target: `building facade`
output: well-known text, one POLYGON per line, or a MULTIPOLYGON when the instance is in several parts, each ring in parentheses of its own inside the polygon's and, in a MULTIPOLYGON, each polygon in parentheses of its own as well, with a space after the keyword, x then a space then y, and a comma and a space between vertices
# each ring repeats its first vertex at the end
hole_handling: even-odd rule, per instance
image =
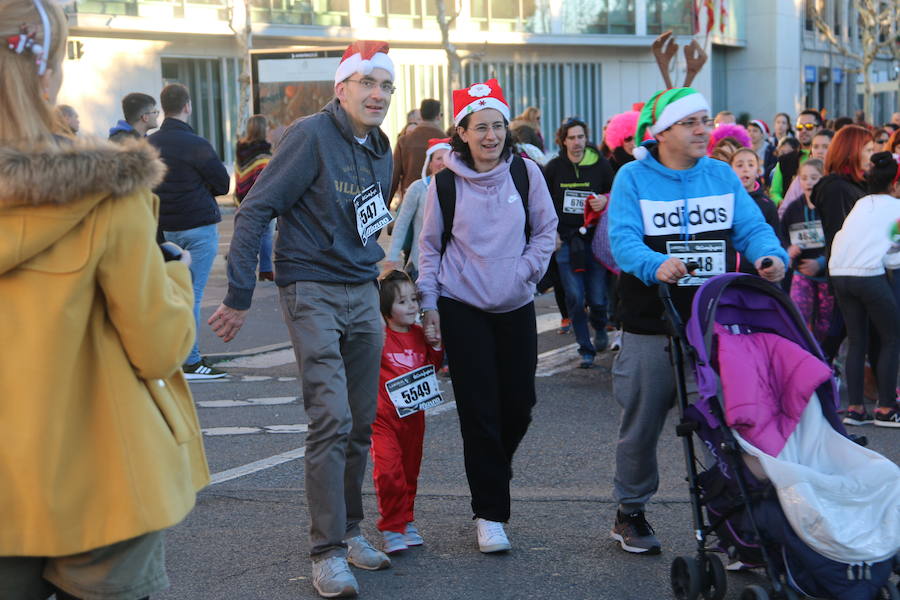
MULTIPOLYGON (((596 129, 610 117, 664 87, 649 46, 658 34, 672 28, 683 47, 695 30, 706 31, 706 4, 695 14, 695 0, 446 0, 449 12, 459 11, 449 35, 464 57, 463 79, 466 84, 497 76, 516 114, 532 104, 543 109, 542 132, 551 147, 555 127, 566 117, 578 115, 596 129)), ((239 45, 229 21, 234 0, 77 0, 70 8, 70 44, 61 101, 75 106, 82 115, 82 129, 101 136, 121 116, 119 101, 127 92, 140 91, 157 97, 164 84, 174 81, 185 83, 193 92, 195 129, 213 142, 227 164, 231 164, 237 132, 240 61, 239 45)), ((789 0, 713 0, 714 13, 708 48, 710 60, 693 84, 711 98, 715 110, 728 109, 768 120, 778 111, 795 113, 809 103, 833 114, 851 113, 859 104, 848 60, 826 46, 807 26, 805 4, 789 0), (816 80, 808 80, 814 66, 816 80)), ((405 123, 405 114, 427 96, 441 99, 450 115, 446 60, 437 20, 438 0, 250 0, 254 50, 312 46, 342 49, 353 39, 383 39, 390 42, 397 69, 397 90, 384 129, 393 139, 405 123)), ((894 90, 879 100, 882 114, 896 110, 897 96, 894 90)), ((833 17, 849 23, 848 0, 827 0, 844 5, 843 11, 829 11, 833 17)), ((675 86, 683 80, 684 60, 680 52, 673 76, 675 86)), ((887 82, 896 77, 886 62, 877 67, 887 82)))

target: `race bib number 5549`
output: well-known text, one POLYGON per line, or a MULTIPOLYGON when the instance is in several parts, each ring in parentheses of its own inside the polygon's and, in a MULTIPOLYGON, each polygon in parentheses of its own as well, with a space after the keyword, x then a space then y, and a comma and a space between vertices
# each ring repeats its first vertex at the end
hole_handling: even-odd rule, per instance
POLYGON ((397 411, 398 416, 402 418, 437 405, 443 402, 434 368, 432 365, 426 365, 386 382, 385 388, 397 411))

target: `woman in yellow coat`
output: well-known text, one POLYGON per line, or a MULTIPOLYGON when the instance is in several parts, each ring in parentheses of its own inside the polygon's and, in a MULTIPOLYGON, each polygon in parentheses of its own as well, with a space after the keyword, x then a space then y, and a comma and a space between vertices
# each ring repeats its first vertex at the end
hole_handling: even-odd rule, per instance
POLYGON ((196 493, 209 479, 196 413, 180 367, 195 337, 188 258, 166 262, 155 241, 157 201, 150 191, 165 170, 154 151, 141 140, 124 147, 99 141, 77 143, 57 136, 51 105, 60 86, 67 25, 62 9, 48 0, 0 0, 0 157, 0 503, 0 599, 14 600, 50 597, 119 600, 137 600, 166 587, 161 531, 181 521, 194 505, 196 493))

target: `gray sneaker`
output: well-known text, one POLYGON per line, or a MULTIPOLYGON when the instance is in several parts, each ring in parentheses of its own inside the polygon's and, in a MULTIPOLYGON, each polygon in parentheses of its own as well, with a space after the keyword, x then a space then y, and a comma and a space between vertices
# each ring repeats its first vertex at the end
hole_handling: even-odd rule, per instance
POLYGON ((357 597, 359 590, 358 583, 348 567, 347 559, 340 556, 333 556, 312 562, 312 584, 320 596, 324 598, 336 598, 357 597))
POLYGON ((374 548, 361 534, 352 538, 345 540, 348 546, 348 550, 347 561, 354 566, 366 570, 379 570, 391 567, 391 560, 385 553, 374 548))
POLYGON ((610 536, 621 544, 622 549, 628 552, 640 554, 659 554, 661 550, 660 542, 656 537, 653 529, 647 521, 643 511, 636 511, 627 515, 618 510, 615 523, 610 536))

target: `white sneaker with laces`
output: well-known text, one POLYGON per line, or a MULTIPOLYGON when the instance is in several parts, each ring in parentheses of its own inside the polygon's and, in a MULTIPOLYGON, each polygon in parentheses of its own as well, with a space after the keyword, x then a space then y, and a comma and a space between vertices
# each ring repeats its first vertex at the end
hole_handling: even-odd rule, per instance
POLYGON ((476 518, 477 535, 479 550, 483 553, 490 553, 507 551, 511 549, 511 545, 505 532, 503 523, 476 518))
POLYGON ((354 566, 366 570, 379 570, 391 567, 391 562, 389 557, 385 553, 374 548, 364 536, 359 535, 345 540, 348 546, 348 550, 347 561, 354 566))
POLYGON ((339 556, 333 556, 312 562, 312 583, 318 594, 324 598, 336 598, 357 597, 359 590, 358 583, 350 571, 346 558, 339 556))

